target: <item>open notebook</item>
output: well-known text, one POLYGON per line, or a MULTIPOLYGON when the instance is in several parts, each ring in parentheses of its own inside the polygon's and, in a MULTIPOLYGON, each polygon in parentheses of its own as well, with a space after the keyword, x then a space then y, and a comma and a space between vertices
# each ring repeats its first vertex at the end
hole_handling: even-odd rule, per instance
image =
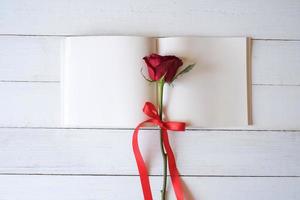
POLYGON ((84 127, 127 128, 132 128, 147 117, 141 111, 146 100, 155 103, 155 85, 145 81, 141 74, 141 67, 145 75, 147 72, 146 67, 142 58, 151 53, 157 53, 163 55, 176 55, 184 60, 184 66, 196 62, 194 69, 176 80, 173 87, 165 85, 165 119, 187 122, 189 127, 236 127, 252 124, 251 106, 250 55, 250 40, 246 38, 196 37, 149 38, 145 37, 117 36, 84 36, 82 37, 67 37, 64 42, 64 60, 62 68, 62 117, 64 126, 84 127))

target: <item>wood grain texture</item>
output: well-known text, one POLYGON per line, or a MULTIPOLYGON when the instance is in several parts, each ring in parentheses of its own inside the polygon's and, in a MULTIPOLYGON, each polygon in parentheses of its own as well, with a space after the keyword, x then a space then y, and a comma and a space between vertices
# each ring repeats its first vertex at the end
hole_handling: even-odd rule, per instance
POLYGON ((0 82, 0 126, 57 126, 60 122, 60 87, 58 83, 47 83, 15 82, 0 82))
POLYGON ((257 38, 271 38, 300 39, 300 2, 296 0, 281 0, 260 2, 260 0, 244 1, 238 1, 234 0, 226 1, 191 0, 187 1, 174 0, 160 1, 145 1, 127 0, 123 1, 91 0, 82 1, 78 0, 72 1, 63 0, 57 1, 58 0, 41 2, 37 0, 26 1, 8 0, 2 0, 0 6, 1 8, 0 12, 1 18, 0 22, 1 34, 43 34, 76 35, 119 34, 126 35, 130 34, 147 35, 194 35, 251 36, 257 38))
POLYGON ((253 88, 253 115, 254 127, 262 127, 268 129, 300 129, 300 125, 299 121, 300 117, 300 104, 299 106, 300 98, 300 86, 278 86, 258 85, 254 85, 253 88))
POLYGON ((252 66, 253 84, 281 85, 295 85, 300 86, 300 41, 275 41, 259 40, 255 40, 253 43, 252 66))
POLYGON ((28 37, 6 36, 0 36, 0 81, 59 81, 59 76, 61 57, 61 46, 62 38, 58 37, 28 37))
MULTIPOLYGON (((61 127, 60 118, 61 114, 60 105, 60 83, 52 82, 0 82, 0 110, 2 111, 0 114, 0 127, 61 127)), ((246 127, 238 127, 245 129, 282 129, 289 130, 300 129, 300 125, 299 121, 300 117, 300 108, 299 104, 300 100, 300 86, 284 86, 262 85, 253 85, 253 114, 254 126, 246 127)))
MULTIPOLYGON (((137 175, 137 169, 131 146, 132 130, 71 129, 24 129, 0 128, 0 159, 6 162, 0 162, 0 173, 33 174, 73 174, 118 175, 137 175)), ((289 132, 273 131, 269 132, 259 131, 208 131, 188 131, 184 133, 174 133, 169 135, 177 158, 178 166, 182 175, 197 176, 292 176, 300 176, 300 132, 289 132)), ((159 145, 159 135, 157 130, 141 131, 140 144, 145 160, 149 165, 151 175, 161 175, 162 167, 159 145)))
MULTIPOLYGON (((74 176, 70 177, 62 176, 1 176, 0 183, 0 200, 7 200, 17 199, 28 200, 87 200, 111 199, 118 200, 141 199, 142 194, 138 177, 120 177, 74 176)), ((300 196, 300 189, 299 191, 300 182, 300 178, 268 178, 258 177, 254 178, 210 177, 183 177, 186 199, 189 200, 199 200, 203 199, 208 200, 232 199, 237 200, 251 200, 255 199, 264 200, 298 200, 300 196)), ((161 177, 151 177, 154 199, 159 199, 161 177)), ((169 187, 169 200, 176 200, 173 193, 169 187)))
MULTIPOLYGON (((53 37, 45 36, 41 37, 37 36, 0 36, 0 81, 51 81, 58 82, 60 81, 61 47, 64 37, 53 37)), ((300 50, 300 41, 281 41, 253 40, 252 72, 253 84, 278 85, 300 85, 300 58, 299 54, 300 50)))

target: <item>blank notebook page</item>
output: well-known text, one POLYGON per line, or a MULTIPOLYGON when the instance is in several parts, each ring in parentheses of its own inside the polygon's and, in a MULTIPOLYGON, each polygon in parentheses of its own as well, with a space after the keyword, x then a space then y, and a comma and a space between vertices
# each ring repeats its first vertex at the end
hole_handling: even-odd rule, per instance
POLYGON ((176 55, 183 58, 188 63, 196 63, 196 66, 189 72, 178 78, 174 83, 174 87, 166 87, 165 106, 166 119, 185 121, 192 127, 218 127, 239 126, 248 125, 248 119, 247 106, 248 101, 247 84, 247 38, 231 38, 203 37, 187 38, 179 37, 177 38, 160 38, 158 44, 159 53, 164 55, 169 54, 176 55))
POLYGON ((187 122, 189 127, 230 127, 243 126, 249 124, 250 102, 247 77, 248 63, 247 38, 190 37, 158 38, 153 38, 122 36, 87 36, 83 37, 69 37, 65 40, 64 61, 62 75, 62 95, 63 125, 77 127, 132 128, 147 117, 141 112, 145 101, 150 101, 155 104, 155 84, 147 82, 141 74, 141 67, 145 68, 143 72, 147 76, 147 72, 143 57, 155 52, 164 55, 175 55, 184 59, 184 67, 192 63, 197 63, 193 70, 175 80, 173 87, 165 84, 164 107, 165 119, 187 122))
POLYGON ((154 91, 152 87, 141 75, 140 69, 144 64, 142 58, 156 50, 156 43, 155 39, 139 37, 105 36, 89 36, 85 37, 70 37, 65 40, 65 47, 64 64, 62 74, 62 117, 64 126, 87 127, 133 127, 139 122, 145 118, 142 109, 143 105, 146 100, 153 102, 154 95, 154 91))

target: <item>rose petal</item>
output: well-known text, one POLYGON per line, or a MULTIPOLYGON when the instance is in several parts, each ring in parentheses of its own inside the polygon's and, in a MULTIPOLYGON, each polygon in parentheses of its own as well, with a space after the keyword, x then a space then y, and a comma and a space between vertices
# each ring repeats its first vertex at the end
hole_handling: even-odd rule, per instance
POLYGON ((150 79, 155 81, 160 79, 161 77, 165 75, 165 81, 170 83, 173 79, 176 74, 179 67, 183 64, 182 60, 175 56, 170 55, 166 56, 161 56, 157 54, 152 54, 143 58, 147 66, 150 79))

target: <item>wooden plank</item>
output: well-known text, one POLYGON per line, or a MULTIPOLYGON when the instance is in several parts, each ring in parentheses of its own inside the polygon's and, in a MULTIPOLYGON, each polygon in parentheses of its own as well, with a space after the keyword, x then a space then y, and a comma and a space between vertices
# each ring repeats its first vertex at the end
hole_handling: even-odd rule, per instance
MULTIPOLYGON (((60 174, 91 174, 126 175, 137 175, 137 169, 131 146, 132 130, 71 129, 62 129, 0 128, 0 160, 6 162, 0 162, 0 173, 60 174)), ((177 159, 179 168, 182 175, 248 176, 300 176, 300 131, 296 132, 232 131, 203 131, 188 131, 184 133, 178 133, 170 134, 171 140, 177 159)), ((150 163, 150 174, 160 176, 162 163, 159 145, 159 137, 158 130, 141 131, 140 144, 146 163, 150 163)))
POLYGON ((300 85, 300 48, 300 41, 276 41, 258 40, 253 41, 253 53, 252 57, 253 65, 252 71, 253 77, 253 83, 256 84, 295 85, 300 85))
POLYGON ((300 117, 300 104, 299 106, 300 98, 300 86, 272 86, 255 85, 253 88, 253 111, 254 127, 260 127, 278 129, 300 129, 300 125, 299 121, 300 117))
POLYGON ((258 38, 275 38, 300 39, 300 1, 288 0, 269 1, 262 3, 259 1, 228 1, 221 3, 218 1, 182 1, 178 0, 158 1, 130 1, 132 0, 106 2, 94 0, 80 1, 79 0, 70 2, 66 0, 41 2, 37 0, 26 1, 22 2, 14 0, 1 1, 1 7, 0 34, 46 34, 81 35, 118 34, 161 35, 165 36, 172 35, 210 35, 233 36, 241 36, 246 35, 258 38))
MULTIPOLYGON (((60 81, 61 47, 63 41, 63 37, 16 36, 0 36, 0 81, 60 81)), ((253 84, 286 85, 300 85, 300 56, 298 56, 300 49, 300 41, 280 41, 254 40, 253 45, 253 84)))
POLYGON ((35 83, 25 82, 27 83, 19 82, 0 82, 0 126, 55 126, 59 125, 60 121, 60 96, 59 83, 35 83))
MULTIPOLYGON (((35 83, 28 82, 24 83, 20 82, 0 82, 0 126, 4 127, 8 126, 13 127, 18 127, 22 126, 29 127, 43 126, 60 127, 60 83, 35 82, 35 83)), ((300 86, 280 86, 258 85, 253 85, 253 114, 254 126, 250 126, 249 128, 262 129, 300 129, 300 125, 299 121, 300 117, 300 108, 299 104, 300 100, 300 86)), ((240 127, 244 129, 249 127, 240 127)))
MULTIPOLYGON (((138 177, 120 177, 74 176, 0 176, 0 200, 20 199, 25 200, 87 200, 97 200, 102 199, 109 200, 132 199, 142 199, 142 194, 138 177)), ((210 200, 218 200, 222 199, 239 200, 267 199, 278 200, 298 200, 300 196, 300 178, 272 178, 254 177, 250 178, 234 177, 183 177, 186 199, 191 200, 197 200, 201 199, 210 200)), ((160 193, 161 181, 161 177, 152 177, 151 181, 154 199, 159 199, 160 193)), ((168 199, 175 200, 173 192, 169 186, 168 199)))
POLYGON ((61 57, 61 46, 62 38, 58 37, 18 37, 2 36, 0 39, 0 81, 59 81, 59 76, 61 57))

